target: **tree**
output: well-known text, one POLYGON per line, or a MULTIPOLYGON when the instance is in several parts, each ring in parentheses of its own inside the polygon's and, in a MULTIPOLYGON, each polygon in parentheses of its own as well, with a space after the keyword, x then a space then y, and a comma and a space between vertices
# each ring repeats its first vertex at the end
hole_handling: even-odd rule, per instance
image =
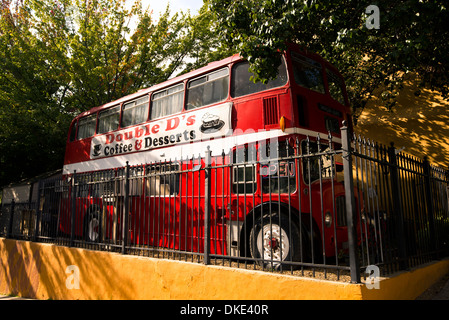
POLYGON ((190 17, 188 25, 189 25, 190 43, 191 47, 189 49, 189 60, 186 64, 182 73, 194 70, 206 65, 211 62, 220 60, 230 56, 238 52, 235 49, 227 45, 223 38, 220 37, 219 27, 213 13, 209 9, 208 1, 205 1, 204 5, 200 8, 198 15, 190 17))
POLYGON ((265 81, 273 77, 273 73, 280 61, 280 51, 285 50, 287 42, 296 42, 308 49, 318 53, 335 65, 346 78, 349 96, 355 113, 359 112, 372 97, 374 90, 383 88, 381 95, 389 109, 394 105, 396 96, 407 74, 413 72, 420 75, 420 87, 426 86, 438 91, 449 100, 448 80, 449 68, 449 34, 444 32, 449 16, 447 6, 443 0, 406 0, 394 1, 380 0, 367 2, 352 0, 338 1, 334 0, 326 1, 265 0, 261 1, 247 0, 236 1, 228 0, 210 0, 210 9, 214 13, 223 37, 228 45, 235 49, 250 62, 251 69, 255 74, 255 81, 265 81), (370 4, 376 5, 380 12, 380 24, 378 29, 370 27, 371 12, 366 10, 370 4))
POLYGON ((202 25, 192 26, 190 14, 176 13, 171 16, 169 6, 158 21, 154 21, 150 10, 143 10, 140 0, 135 1, 133 6, 128 10, 124 0, 15 0, 0 0, 0 158, 1 162, 0 185, 36 175, 45 171, 61 168, 68 128, 71 119, 78 113, 114 100, 125 95, 166 80, 182 69, 188 56, 195 46, 193 33, 202 25))

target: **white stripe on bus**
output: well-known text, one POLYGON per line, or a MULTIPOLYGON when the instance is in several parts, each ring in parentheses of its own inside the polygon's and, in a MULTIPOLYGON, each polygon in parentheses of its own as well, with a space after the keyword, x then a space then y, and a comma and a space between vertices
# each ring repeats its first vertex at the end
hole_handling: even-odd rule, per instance
MULTIPOLYGON (((64 165, 63 170, 63 174, 70 174, 76 171, 78 173, 124 167, 127 163, 132 166, 163 161, 192 159, 192 156, 204 158, 208 146, 212 152, 212 156, 221 156, 223 151, 228 154, 230 150, 236 146, 259 141, 267 139, 271 139, 293 134, 299 134, 313 138, 317 137, 318 132, 300 128, 289 128, 284 132, 277 130, 273 130, 248 133, 203 141, 190 143, 148 151, 138 152, 117 156, 85 161, 72 164, 64 165)), ((327 139, 327 134, 319 133, 322 139, 327 139)), ((333 138, 333 142, 341 143, 341 139, 337 138, 333 138)))

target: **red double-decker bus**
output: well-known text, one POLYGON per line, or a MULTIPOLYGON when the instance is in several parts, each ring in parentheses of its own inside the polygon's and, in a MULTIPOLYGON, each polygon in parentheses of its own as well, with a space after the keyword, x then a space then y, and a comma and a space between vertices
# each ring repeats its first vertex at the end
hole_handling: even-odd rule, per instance
MULTIPOLYGON (((237 55, 222 60, 82 113, 73 120, 69 130, 63 172, 69 178, 76 172, 78 180, 85 173, 104 179, 126 165, 135 168, 131 178, 139 180, 131 187, 129 205, 129 242, 137 244, 200 252, 204 251, 204 212, 209 213, 211 253, 238 257, 247 256, 256 260, 313 261, 314 256, 332 257, 345 247, 347 232, 345 221, 343 184, 337 181, 338 161, 326 159, 325 150, 340 148, 340 125, 344 119, 350 123, 350 109, 344 81, 338 70, 318 55, 302 50, 298 45, 290 45, 283 56, 277 78, 264 84, 251 82, 248 62, 237 55), (211 211, 205 211, 204 199, 207 191, 197 180, 204 176, 199 169, 206 166, 204 154, 210 151, 212 172, 209 178, 211 211), (325 140, 330 133, 332 142, 325 140), (324 138, 317 142, 317 136, 324 138)), ((75 235, 95 242, 98 238, 119 239, 117 227, 122 219, 116 208, 124 205, 119 199, 122 191, 106 192, 106 188, 88 188, 77 194, 75 220, 66 204, 68 214, 60 218, 60 230, 69 234, 74 222, 75 235)))

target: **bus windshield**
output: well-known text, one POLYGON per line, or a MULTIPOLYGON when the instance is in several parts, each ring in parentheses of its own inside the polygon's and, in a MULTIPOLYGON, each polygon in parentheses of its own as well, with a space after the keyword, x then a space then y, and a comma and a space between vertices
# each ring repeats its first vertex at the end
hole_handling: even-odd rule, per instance
POLYGON ((240 62, 234 65, 232 70, 231 91, 231 97, 238 97, 282 86, 287 82, 287 75, 285 63, 284 59, 282 59, 282 63, 278 68, 278 75, 276 79, 268 81, 266 84, 259 82, 255 83, 250 79, 253 74, 249 70, 249 63, 246 61, 240 62))
POLYGON ((304 87, 321 93, 325 93, 325 88, 324 84, 321 64, 311 59, 299 54, 295 52, 291 52, 292 60, 293 70, 295 82, 299 85, 304 87))

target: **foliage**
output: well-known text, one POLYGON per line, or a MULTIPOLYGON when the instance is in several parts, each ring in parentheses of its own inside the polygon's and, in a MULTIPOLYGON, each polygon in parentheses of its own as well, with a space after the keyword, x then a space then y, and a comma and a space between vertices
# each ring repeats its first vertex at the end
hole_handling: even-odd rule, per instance
POLYGON ((199 11, 198 15, 191 17, 189 22, 191 41, 191 46, 189 49, 191 59, 186 65, 182 73, 197 69, 211 62, 225 58, 237 53, 234 48, 227 46, 226 42, 220 37, 217 22, 213 13, 208 9, 208 1, 204 0, 205 3, 199 11))
POLYGON ((0 0, 0 158, 1 162, 0 185, 61 167, 68 125, 74 115, 167 79, 179 73, 188 71, 237 52, 249 60, 257 81, 266 81, 273 76, 280 59, 280 53, 288 41, 296 42, 322 55, 337 67, 344 75, 355 113, 363 108, 376 89, 383 88, 381 95, 387 106, 391 107, 407 73, 416 71, 421 77, 422 85, 439 91, 448 99, 448 32, 443 32, 448 15, 447 9, 442 0, 425 1, 413 0, 363 2, 352 0, 339 1, 247 0, 207 0, 197 16, 186 13, 171 14, 169 9, 155 22, 150 10, 143 10, 140 0, 136 0, 130 9, 123 0, 0 0), (368 29, 365 25, 367 15, 364 10, 370 3, 380 7, 380 29, 368 29))
POLYGON ((288 41, 296 42, 308 49, 318 53, 335 65, 342 73, 347 81, 348 91, 355 112, 360 111, 372 96, 375 89, 384 88, 380 95, 389 109, 395 105, 395 99, 407 73, 416 71, 421 77, 420 87, 426 86, 438 91, 449 100, 448 82, 449 62, 449 36, 446 25, 449 15, 446 2, 442 0, 359 1, 353 0, 307 1, 283 0, 210 0, 210 9, 215 15, 223 38, 244 57, 248 59, 255 74, 255 81, 266 81, 274 76, 274 71, 279 63, 279 51, 284 50, 288 41), (368 5, 377 5, 380 12, 380 29, 370 29, 366 27, 366 22, 372 12, 365 13, 368 5))
POLYGON ((192 63, 186 66, 186 60, 194 51, 197 56, 196 64, 205 63, 212 57, 203 53, 211 36, 208 30, 209 24, 205 17, 192 18, 189 13, 176 13, 171 16, 169 6, 156 22, 150 10, 143 10, 140 0, 136 0, 130 9, 124 0, 1 0, 0 5, 0 155, 1 162, 0 185, 62 167, 68 125, 75 114, 106 103, 145 87, 164 81, 186 68, 193 67, 192 63))

